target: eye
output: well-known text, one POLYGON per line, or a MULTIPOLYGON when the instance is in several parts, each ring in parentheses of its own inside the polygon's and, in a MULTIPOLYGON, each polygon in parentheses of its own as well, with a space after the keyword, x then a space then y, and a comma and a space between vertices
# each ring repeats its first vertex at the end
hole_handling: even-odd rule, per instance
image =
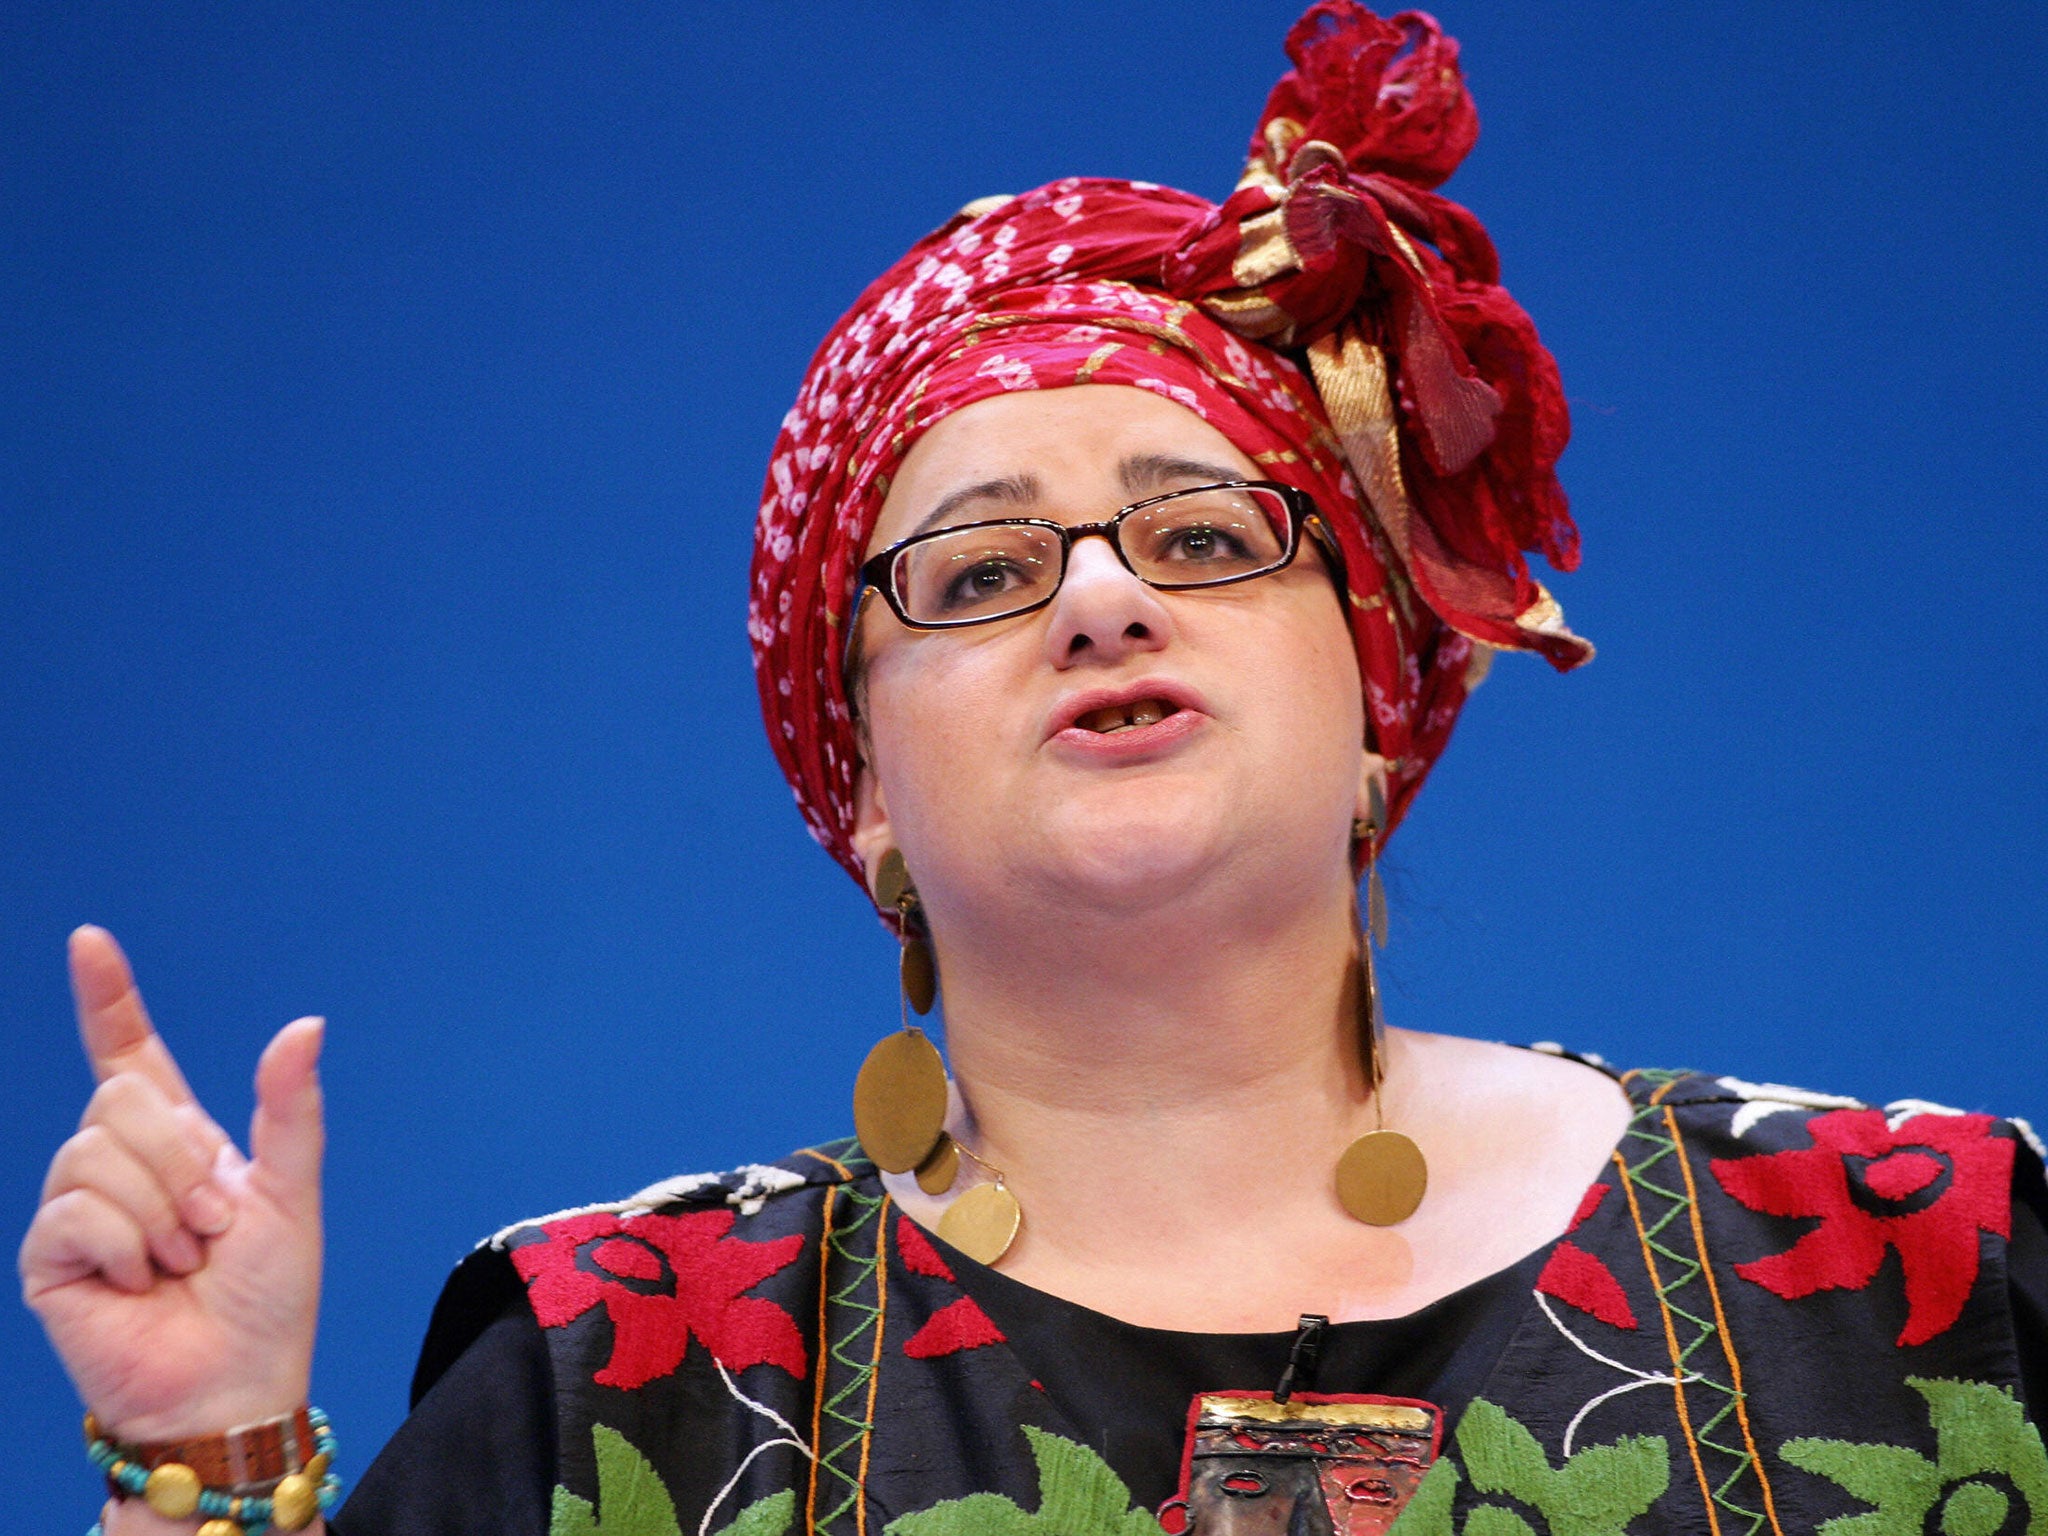
POLYGON ((1251 1498, 1261 1496, 1268 1491, 1269 1483, 1262 1474, 1253 1471, 1240 1470, 1227 1473, 1217 1485, 1227 1494, 1239 1498, 1251 1498))
POLYGON ((973 607, 1027 584, 1031 577, 1012 560, 991 556, 975 561, 956 570, 943 588, 941 601, 948 608, 973 607))
POLYGON ((1243 560, 1251 553, 1237 531, 1205 523, 1191 523, 1162 530, 1154 557, 1161 560, 1194 563, 1243 560))
POLYGON ((1140 507, 1123 526, 1122 546, 1131 565, 1144 578, 1165 586, 1198 585, 1255 573, 1278 564, 1283 554, 1287 507, 1256 488, 1218 486, 1173 494, 1140 507))
POLYGON ((905 548, 894 571, 896 590, 913 620, 938 623, 977 619, 1030 606, 1058 576, 1060 547, 1055 533, 1025 524, 972 525, 914 541, 905 548))

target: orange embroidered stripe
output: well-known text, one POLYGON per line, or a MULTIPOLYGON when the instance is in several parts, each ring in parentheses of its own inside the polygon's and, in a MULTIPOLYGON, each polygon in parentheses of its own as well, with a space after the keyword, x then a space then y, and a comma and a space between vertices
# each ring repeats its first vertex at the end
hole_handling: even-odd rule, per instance
MULTIPOLYGON (((1668 1305, 1650 1246, 1633 1180, 1625 1159, 1618 1151, 1612 1154, 1631 1213, 1654 1294, 1657 1298, 1672 1366, 1672 1382, 1678 1419, 1701 1491, 1710 1529, 1716 1536, 1720 1536, 1720 1525, 1712 1494, 1692 1429, 1682 1379, 1683 1372, 1680 1350, 1668 1305)), ((1666 1083, 1652 1098, 1652 1104, 1672 1085, 1666 1083)))
POLYGON ((886 1323, 888 1219, 891 1197, 885 1193, 877 1217, 876 1258, 876 1277, 877 1291, 875 1333, 865 1413, 866 1427, 863 1432, 858 1473, 860 1494, 856 1509, 857 1536, 866 1536, 866 1501, 865 1492, 875 1417, 875 1408, 886 1323))
POLYGON ((1696 1185, 1674 1112, 1667 1105, 1664 1110, 1667 1127, 1675 1144, 1690 1207, 1690 1217, 1699 1260, 1712 1302, 1714 1316, 1734 1388, 1736 1411, 1745 1446, 1761 1489, 1766 1513, 1773 1536, 1785 1536, 1775 1511, 1774 1495, 1766 1469, 1757 1448, 1746 1409, 1746 1397, 1740 1363, 1735 1352, 1706 1243, 1696 1185))
POLYGON ((816 1536, 816 1509, 819 1480, 823 1406, 827 1385, 828 1367, 824 1341, 827 1336, 827 1299, 830 1284, 829 1263, 833 1210, 838 1187, 828 1188, 821 1216, 821 1235, 819 1241, 819 1293, 817 1378, 811 1427, 811 1463, 805 1515, 807 1536, 816 1536))
POLYGON ((826 1164, 842 1176, 843 1180, 850 1182, 854 1176, 844 1164, 818 1148, 803 1148, 799 1155, 808 1156, 826 1164))

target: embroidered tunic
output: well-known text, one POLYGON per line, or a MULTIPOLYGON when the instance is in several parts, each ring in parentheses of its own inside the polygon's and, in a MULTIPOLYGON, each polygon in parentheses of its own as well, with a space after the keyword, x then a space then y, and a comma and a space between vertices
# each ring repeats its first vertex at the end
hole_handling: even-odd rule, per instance
MULTIPOLYGON (((2028 1411, 2048 1385, 2048 1193, 2025 1125, 1909 1101, 1885 1108, 1736 1079, 1647 1071, 1622 1076, 1636 1114, 1564 1236, 1509 1270, 1393 1324, 1338 1325, 1319 1392, 1402 1395, 1386 1356, 1353 1352, 1374 1328, 1412 1344, 1448 1333, 1437 1405, 1399 1409, 1428 1431, 1367 1433, 1416 1476, 1286 1482, 1244 1470, 1163 1511, 1166 1530, 1498 1535, 1677 1532, 1983 1536, 2048 1531, 2048 1455, 2028 1411)), ((1173 1485, 1159 1448, 1179 1442, 1190 1407, 1160 1379, 1138 1377, 1151 1339, 1270 1369, 1287 1337, 1155 1335, 1042 1296, 953 1254, 902 1216, 857 1148, 841 1142, 731 1173, 672 1180, 631 1199, 507 1228, 459 1267, 435 1313, 414 1394, 434 1394, 334 1521, 340 1536, 400 1529, 538 1529, 543 1495, 551 1536, 837 1536, 1137 1536, 1162 1530, 1155 1495, 1173 1485), (458 1423, 471 1445, 499 1446, 497 1521, 442 1517, 419 1470, 458 1423), (1121 1378, 1139 1427, 1122 1440, 1102 1429, 1121 1378), (523 1485, 537 1442, 552 1440, 542 1488, 523 1485)), ((1266 1450, 1328 1466, 1330 1446, 1269 1430, 1266 1450)), ((1207 1392, 1270 1393, 1270 1377, 1203 1383, 1207 1392)))

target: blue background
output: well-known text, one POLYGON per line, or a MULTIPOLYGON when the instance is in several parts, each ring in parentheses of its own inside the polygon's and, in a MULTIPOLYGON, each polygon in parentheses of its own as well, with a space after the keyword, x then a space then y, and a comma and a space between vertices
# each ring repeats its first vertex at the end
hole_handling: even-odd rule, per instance
MULTIPOLYGON (((128 944, 159 1022, 208 1105, 239 1131, 259 1043, 297 1012, 330 1015, 331 1261, 316 1386, 356 1467, 400 1419, 411 1356, 441 1275, 472 1241, 510 1219, 835 1135, 864 1046, 895 1023, 892 951, 857 893, 803 835, 759 730, 742 624, 749 527, 767 449, 813 344, 869 276, 965 200, 1078 172, 1151 178, 1221 197, 1281 58, 1287 3, 303 6, 14 0, 0 21, 0 1225, 13 1241, 86 1094, 60 963, 64 932, 93 919, 128 944)), ((1452 6, 1485 133, 1449 191, 1480 212, 1563 368, 1577 429, 1565 466, 1588 557, 1554 587, 1602 657, 1574 677, 1504 658, 1397 844, 1390 1006, 1397 1023, 1513 1039, 1559 1038, 1614 1058, 2042 1115, 2048 958, 2043 462, 2043 8, 1983 6, 1947 21, 1905 4, 1589 4, 1452 6)), ((67 1384, 26 1311, 0 1308, 1 1528, 83 1530, 96 1503, 67 1384)))

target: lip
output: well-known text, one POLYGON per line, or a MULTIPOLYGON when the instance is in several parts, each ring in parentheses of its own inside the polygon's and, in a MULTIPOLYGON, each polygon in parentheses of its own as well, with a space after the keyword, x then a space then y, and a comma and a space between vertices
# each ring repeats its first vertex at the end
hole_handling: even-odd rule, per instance
POLYGON ((1083 751, 1090 759, 1122 761, 1149 756, 1186 738, 1210 719, 1206 702, 1199 693, 1181 683, 1163 678, 1140 679, 1121 687, 1086 689, 1061 699, 1049 719, 1044 740, 1070 750, 1083 751), (1077 722, 1086 715, 1105 708, 1126 706, 1147 699, 1158 699, 1173 706, 1175 711, 1150 726, 1135 726, 1104 735, 1081 727, 1077 722))

